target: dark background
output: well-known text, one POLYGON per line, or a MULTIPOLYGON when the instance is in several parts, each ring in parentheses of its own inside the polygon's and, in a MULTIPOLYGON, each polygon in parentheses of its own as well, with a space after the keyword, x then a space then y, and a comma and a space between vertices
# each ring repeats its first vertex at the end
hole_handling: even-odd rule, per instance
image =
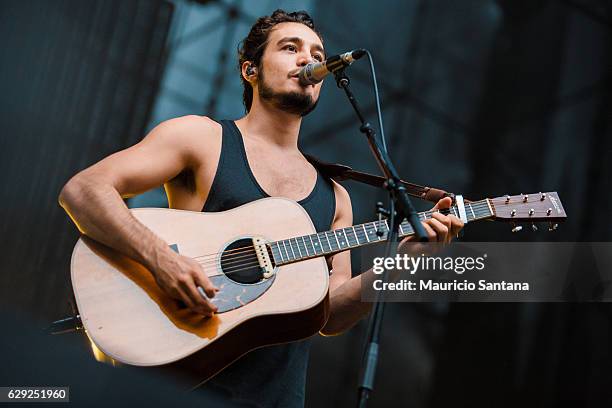
MULTIPOLYGON (((275 8, 306 9, 314 16, 329 54, 363 46, 371 50, 376 62, 389 150, 401 175, 417 183, 438 186, 473 199, 539 191, 558 191, 569 218, 555 233, 527 228, 512 235, 507 224, 483 223, 466 226, 465 241, 611 241, 612 110, 612 3, 603 0, 361 1, 91 1, 0 1, 0 140, 1 196, 0 301, 5 314, 20 323, 3 325, 4 334, 18 336, 22 326, 38 328, 69 313, 69 258, 78 233, 57 202, 58 192, 71 175, 113 152, 135 143, 160 121, 185 114, 199 114, 222 118, 239 118, 243 113, 235 49, 258 15, 270 14, 275 8)), ((440 407, 445 406, 606 406, 612 403, 611 307, 607 303, 523 304, 405 304, 388 305, 385 321, 382 352, 372 406, 440 407)), ((302 149, 326 160, 340 162, 371 172, 378 172, 344 95, 328 79, 317 110, 304 120, 301 139, 302 149)), ((365 324, 347 333, 335 338, 314 338, 307 394, 307 406, 353 406, 365 324)), ((385 197, 374 189, 349 182, 356 223, 373 219, 374 202, 385 197)), ((359 63, 350 68, 354 88, 372 123, 376 117, 366 63, 359 63)), ((164 196, 158 189, 132 200, 131 205, 164 205, 164 196)), ((2 359, 20 359, 19 351, 4 352, 2 359)), ((361 272, 359 252, 354 254, 354 274, 361 272)), ((90 361, 85 349, 73 350, 90 361)), ((100 381, 112 382, 114 376, 104 375, 100 381)))

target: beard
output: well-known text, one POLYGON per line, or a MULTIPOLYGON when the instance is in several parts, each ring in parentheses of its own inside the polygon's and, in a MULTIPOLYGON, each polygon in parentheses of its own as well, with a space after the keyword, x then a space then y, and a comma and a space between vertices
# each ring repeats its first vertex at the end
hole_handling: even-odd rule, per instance
POLYGON ((289 92, 276 92, 266 84, 265 78, 263 76, 263 70, 260 70, 260 85, 258 88, 258 93, 261 99, 271 103, 276 108, 287 113, 305 116, 314 110, 318 101, 314 101, 311 95, 293 91, 289 92))

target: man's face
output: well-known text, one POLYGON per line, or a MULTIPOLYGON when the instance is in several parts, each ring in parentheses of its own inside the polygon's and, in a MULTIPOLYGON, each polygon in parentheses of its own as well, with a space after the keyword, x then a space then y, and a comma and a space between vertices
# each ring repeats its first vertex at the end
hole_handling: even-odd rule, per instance
POLYGON ((268 38, 268 42, 262 57, 262 69, 259 73, 258 92, 261 99, 269 102, 279 109, 288 112, 304 116, 313 110, 318 99, 322 83, 305 86, 300 85, 297 75, 303 66, 313 61, 323 61, 325 57, 322 42, 315 32, 303 24, 287 22, 276 25, 270 33, 268 38))

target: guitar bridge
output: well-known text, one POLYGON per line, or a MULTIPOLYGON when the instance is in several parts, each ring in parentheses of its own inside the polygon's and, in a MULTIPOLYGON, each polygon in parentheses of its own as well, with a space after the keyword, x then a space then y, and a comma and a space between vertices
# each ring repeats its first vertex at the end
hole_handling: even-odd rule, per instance
POLYGON ((263 278, 268 279, 272 277, 274 273, 274 269, 267 246, 266 242, 263 238, 259 237, 253 237, 252 240, 253 244, 259 264, 259 265, 263 271, 263 278))

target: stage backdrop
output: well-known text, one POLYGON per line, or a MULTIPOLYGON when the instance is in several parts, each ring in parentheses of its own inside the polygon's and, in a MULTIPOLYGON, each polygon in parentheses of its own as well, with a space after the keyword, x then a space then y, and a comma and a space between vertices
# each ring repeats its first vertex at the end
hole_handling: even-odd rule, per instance
POLYGON ((75 0, 53 1, 5 1, 0 12, 0 48, 3 52, 0 67, 0 127, 2 131, 0 150, 2 213, 0 226, 3 236, 0 252, 0 299, 10 310, 23 310, 36 319, 47 320, 60 317, 68 311, 66 300, 70 298, 69 265, 71 250, 78 237, 77 231, 57 202, 58 192, 71 175, 111 153, 134 143, 142 137, 163 70, 165 42, 173 10, 172 4, 165 1, 110 1, 86 2, 75 0))

